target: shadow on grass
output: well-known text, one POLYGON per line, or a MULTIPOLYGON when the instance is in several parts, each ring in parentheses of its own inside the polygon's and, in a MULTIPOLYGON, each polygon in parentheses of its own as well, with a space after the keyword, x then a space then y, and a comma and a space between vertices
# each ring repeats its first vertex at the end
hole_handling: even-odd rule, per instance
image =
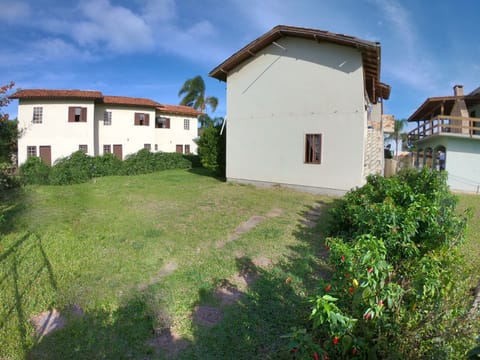
POLYGON ((195 167, 190 169, 187 171, 195 175, 209 177, 217 180, 220 182, 225 182, 226 180, 224 177, 220 176, 216 173, 210 170, 206 169, 202 167, 195 167))
POLYGON ((159 306, 157 289, 148 289, 116 309, 99 308, 68 324, 65 328, 43 338, 28 354, 28 359, 49 359, 53 358, 86 359, 102 358, 109 359, 131 358, 138 359, 291 359, 288 339, 283 337, 295 327, 310 327, 308 316, 312 307, 306 299, 317 291, 321 277, 329 276, 325 260, 324 240, 326 212, 334 203, 319 203, 300 214, 307 222, 300 222, 293 234, 301 243, 291 248, 291 255, 284 261, 274 266, 258 266, 254 259, 244 256, 236 258, 237 278, 243 279, 243 287, 231 279, 216 279, 217 288, 210 291, 203 289, 199 290, 199 300, 192 309, 192 339, 186 339, 176 336, 166 318, 164 327, 159 330, 158 316, 168 318, 168 314, 159 314, 151 309, 159 306), (228 290, 229 298, 219 298, 218 287, 228 290), (312 213, 318 212, 318 225, 310 225, 312 213), (203 309, 203 318, 199 313, 203 309))
POLYGON ((0 290, 2 293, 3 303, 0 312, 0 331, 4 332, 8 327, 8 331, 17 331, 16 337, 19 341, 23 351, 27 351, 30 335, 27 330, 28 313, 25 309, 25 304, 27 300, 31 301, 32 297, 39 296, 33 289, 42 276, 46 273, 48 278, 47 282, 51 288, 55 291, 57 290, 57 282, 55 278, 51 263, 45 251, 40 238, 34 234, 26 233, 0 254, 0 290), (30 260, 35 259, 34 264, 30 260))
MULTIPOLYGON (((222 301, 214 291, 207 295, 203 289, 199 294, 199 302, 192 313, 193 341, 190 348, 180 355, 180 359, 292 359, 289 347, 289 340, 284 336, 292 332, 292 328, 310 327, 309 316, 311 309, 308 297, 314 295, 318 289, 320 279, 328 277, 330 272, 326 264, 327 253, 324 247, 324 240, 328 217, 327 212, 337 201, 332 202, 319 202, 300 214, 303 219, 294 232, 295 237, 300 240, 300 244, 291 248, 291 255, 284 261, 272 267, 259 267, 248 257, 237 258, 238 276, 243 277, 247 285, 245 289, 230 290, 229 294, 236 302, 222 301), (214 324, 195 320, 202 306, 207 308, 216 307, 221 315, 214 324), (311 224, 313 214, 318 214, 316 226, 311 224)), ((222 284, 233 285, 229 280, 223 279, 217 283, 222 284)))
POLYGON ((66 327, 56 331, 45 337, 31 349, 26 359, 144 359, 152 355, 152 348, 145 342, 153 335, 153 317, 149 314, 146 300, 140 296, 131 299, 124 305, 116 309, 112 309, 107 306, 98 308, 75 319, 70 316, 66 327))

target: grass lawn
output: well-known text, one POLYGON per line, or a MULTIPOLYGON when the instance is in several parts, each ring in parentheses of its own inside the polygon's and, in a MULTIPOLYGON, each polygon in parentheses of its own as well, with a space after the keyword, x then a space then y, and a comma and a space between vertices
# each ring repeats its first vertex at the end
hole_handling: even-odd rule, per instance
MULTIPOLYGON (((324 266, 319 257, 323 247, 322 220, 314 229, 304 225, 308 212, 322 203, 327 208, 332 199, 278 188, 260 189, 250 186, 220 182, 206 173, 174 170, 133 177, 105 177, 82 185, 30 187, 3 198, 0 208, 6 219, 0 226, 0 359, 86 359, 109 358, 159 359, 171 357, 182 359, 269 359, 288 358, 287 340, 282 337, 294 326, 302 326, 309 307, 304 297, 312 292, 324 266), (31 316, 55 308, 66 317, 66 327, 42 338, 35 336, 31 316), (235 234, 235 229, 253 216, 263 216, 262 222, 248 232, 235 234), (84 314, 76 315, 74 309, 84 314)), ((480 263, 480 197, 471 195, 460 195, 460 208, 471 207, 474 213, 462 251, 469 256, 463 270, 471 277, 472 285, 477 282, 480 263)))
POLYGON ((319 231, 302 225, 307 212, 319 203, 330 202, 328 198, 276 188, 270 189, 220 182, 206 173, 175 170, 134 177, 106 177, 81 185, 29 187, 4 199, 2 205, 6 220, 1 224, 0 259, 0 359, 41 358, 162 358, 166 356, 189 359, 228 358, 242 359, 277 357, 286 350, 286 340, 281 338, 306 313, 304 297, 313 287, 315 277, 322 265, 318 258, 322 240, 319 231), (31 316, 53 308, 66 315, 67 326, 41 339, 35 336, 31 316), (228 242, 238 225, 256 215, 266 217, 255 228, 228 242), (216 293, 219 289, 229 292, 233 300, 226 305, 216 293), (194 321, 199 306, 205 312, 201 321, 194 321), (75 316, 74 308, 81 309, 82 316, 75 316), (265 216, 276 209, 276 216, 265 216), (209 316, 216 320, 208 324, 209 316), (286 285, 287 276, 293 281, 286 285))

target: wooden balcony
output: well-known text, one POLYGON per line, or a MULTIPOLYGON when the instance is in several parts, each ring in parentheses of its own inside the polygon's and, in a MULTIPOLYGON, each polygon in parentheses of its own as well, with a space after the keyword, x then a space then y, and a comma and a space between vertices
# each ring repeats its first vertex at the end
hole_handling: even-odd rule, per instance
POLYGON ((480 118, 463 117, 446 115, 440 115, 428 120, 424 120, 422 124, 408 133, 408 139, 409 143, 414 144, 414 143, 435 135, 444 135, 460 137, 476 138, 480 138, 480 118))

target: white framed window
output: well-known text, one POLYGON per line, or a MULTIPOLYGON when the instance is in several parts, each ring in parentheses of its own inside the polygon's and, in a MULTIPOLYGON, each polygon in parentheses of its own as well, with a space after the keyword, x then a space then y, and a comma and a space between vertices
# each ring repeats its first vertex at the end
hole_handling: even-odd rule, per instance
POLYGON ((184 119, 184 130, 189 130, 190 128, 190 119, 184 119))
POLYGON ((79 150, 84 152, 85 153, 89 152, 88 151, 88 145, 79 145, 79 150))
POLYGON ((107 154, 111 153, 111 145, 103 145, 103 154, 107 154))
POLYGON ((41 124, 43 121, 43 107, 33 107, 33 116, 32 123, 39 124, 41 124))
POLYGON ((111 111, 105 111, 104 113, 104 117, 103 122, 104 120, 104 126, 108 126, 111 125, 112 119, 112 115, 111 111))
POLYGON ((34 157, 38 156, 37 155, 37 147, 35 146, 27 146, 27 158, 34 157))
POLYGON ((144 149, 149 150, 147 151, 151 151, 151 144, 144 144, 144 149))

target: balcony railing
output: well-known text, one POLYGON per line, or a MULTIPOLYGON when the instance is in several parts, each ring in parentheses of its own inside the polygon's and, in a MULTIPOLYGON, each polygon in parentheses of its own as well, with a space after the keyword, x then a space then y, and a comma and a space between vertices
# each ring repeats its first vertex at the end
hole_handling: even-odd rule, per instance
POLYGON ((408 139, 410 144, 434 135, 445 134, 464 137, 480 137, 480 118, 471 118, 445 115, 441 115, 429 120, 425 120, 422 124, 408 133, 408 139))

